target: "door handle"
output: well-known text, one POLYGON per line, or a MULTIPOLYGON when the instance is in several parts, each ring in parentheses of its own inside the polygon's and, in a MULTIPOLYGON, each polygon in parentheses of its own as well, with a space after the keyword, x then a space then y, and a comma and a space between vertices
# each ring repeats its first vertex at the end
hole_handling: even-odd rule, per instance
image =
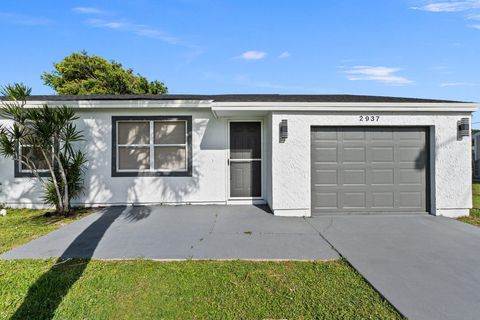
POLYGON ((228 157, 227 162, 227 166, 230 166, 230 159, 228 157))

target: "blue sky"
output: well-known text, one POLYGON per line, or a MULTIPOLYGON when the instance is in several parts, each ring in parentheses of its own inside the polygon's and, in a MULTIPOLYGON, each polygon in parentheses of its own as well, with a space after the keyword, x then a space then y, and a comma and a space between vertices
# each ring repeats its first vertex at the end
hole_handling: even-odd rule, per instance
MULTIPOLYGON (((2 44, 0 52, 0 84, 23 82, 33 87, 33 94, 50 94, 53 90, 43 85, 39 75, 52 69, 52 63, 75 51, 83 50, 115 60, 152 80, 157 79, 165 82, 171 93, 196 93, 201 94, 234 93, 342 93, 405 96, 480 101, 480 0, 444 1, 404 0, 370 0, 356 1, 328 0, 306 1, 270 0, 215 1, 211 0, 174 0, 72 1, 2 0, 0 6, 0 27, 2 31, 2 44)), ((480 122, 480 117, 475 114, 475 122, 480 122)))

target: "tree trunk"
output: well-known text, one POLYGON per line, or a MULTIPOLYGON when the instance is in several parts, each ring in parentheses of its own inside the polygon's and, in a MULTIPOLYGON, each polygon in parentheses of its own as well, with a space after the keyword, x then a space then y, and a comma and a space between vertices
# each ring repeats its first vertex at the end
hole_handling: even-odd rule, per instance
POLYGON ((54 152, 54 156, 58 162, 60 174, 63 182, 63 184, 64 190, 63 188, 64 193, 62 201, 63 207, 65 211, 62 213, 68 213, 69 209, 69 195, 68 180, 62 163, 61 162, 60 157, 55 153, 54 152))
POLYGON ((40 148, 40 149, 49 169, 51 176, 55 189, 57 196, 56 211, 61 213, 65 212, 63 205, 62 198, 60 190, 56 176, 51 162, 49 158, 43 149, 44 148, 40 148))

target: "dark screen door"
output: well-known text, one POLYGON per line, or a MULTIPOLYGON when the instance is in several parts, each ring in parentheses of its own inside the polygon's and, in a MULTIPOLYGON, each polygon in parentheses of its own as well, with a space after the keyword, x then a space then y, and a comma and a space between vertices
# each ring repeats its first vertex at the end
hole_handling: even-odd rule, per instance
POLYGON ((261 197, 261 168, 262 164, 261 153, 261 122, 230 122, 230 177, 230 197, 240 197, 244 198, 257 197, 261 197))

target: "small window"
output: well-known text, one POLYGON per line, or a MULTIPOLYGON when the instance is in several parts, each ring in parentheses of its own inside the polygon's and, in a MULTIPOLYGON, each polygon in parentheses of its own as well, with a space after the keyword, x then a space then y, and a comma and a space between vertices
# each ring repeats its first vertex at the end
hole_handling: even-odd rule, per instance
POLYGON ((162 176, 166 175, 179 176, 191 176, 191 117, 112 117, 113 128, 112 141, 113 149, 112 160, 112 176, 162 176))
MULTIPOLYGON (((49 170, 47 162, 44 157, 40 149, 31 145, 19 145, 19 155, 22 161, 15 160, 15 177, 34 177, 32 170, 27 163, 32 167, 36 168, 37 173, 41 176, 49 176, 49 170)), ((52 155, 52 159, 51 163, 53 163, 53 153, 52 155)))

